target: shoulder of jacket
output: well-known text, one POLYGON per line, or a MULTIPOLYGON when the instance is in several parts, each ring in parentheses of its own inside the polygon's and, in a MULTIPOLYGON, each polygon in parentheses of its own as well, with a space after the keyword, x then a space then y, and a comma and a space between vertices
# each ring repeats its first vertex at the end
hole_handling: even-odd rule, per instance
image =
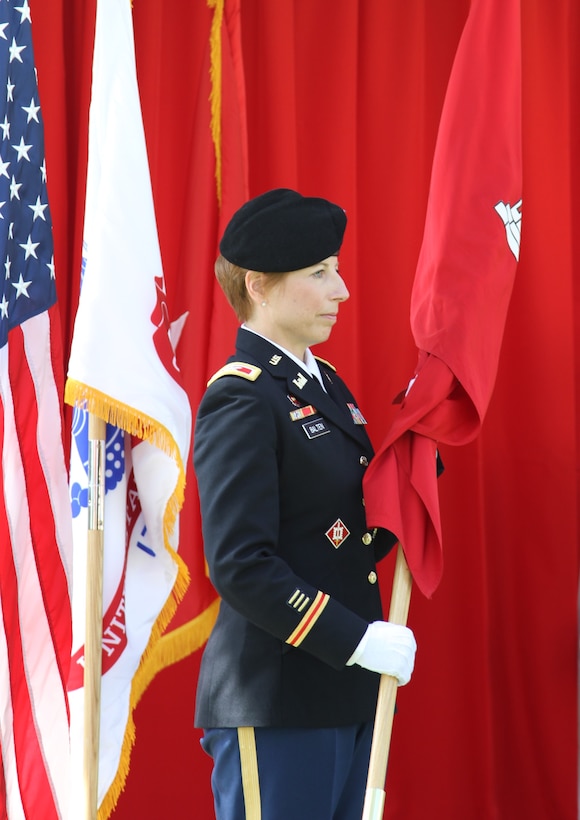
POLYGON ((326 366, 334 372, 336 372, 336 367, 331 363, 328 361, 318 356, 315 356, 315 359, 319 362, 326 366))
POLYGON ((222 367, 211 377, 207 383, 208 387, 215 381, 221 377, 231 375, 240 377, 250 381, 254 381, 258 378, 262 371, 261 368, 251 364, 235 361, 237 362, 230 362, 222 367))

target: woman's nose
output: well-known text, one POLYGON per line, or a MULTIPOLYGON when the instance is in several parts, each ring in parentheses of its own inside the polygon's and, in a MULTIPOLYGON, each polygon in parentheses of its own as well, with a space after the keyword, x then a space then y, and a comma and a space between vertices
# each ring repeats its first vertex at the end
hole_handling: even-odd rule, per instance
POLYGON ((335 300, 340 302, 345 301, 349 298, 350 294, 346 285, 342 277, 337 273, 336 275, 338 280, 336 290, 335 300))

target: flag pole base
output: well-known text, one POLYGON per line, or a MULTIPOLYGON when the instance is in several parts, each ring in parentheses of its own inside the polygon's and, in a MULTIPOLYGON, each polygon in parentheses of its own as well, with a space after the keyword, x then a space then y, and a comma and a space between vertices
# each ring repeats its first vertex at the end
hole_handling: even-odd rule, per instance
POLYGON ((378 788, 368 788, 365 793, 365 798, 363 810, 362 820, 382 820, 383 816, 385 800, 385 791, 378 788))

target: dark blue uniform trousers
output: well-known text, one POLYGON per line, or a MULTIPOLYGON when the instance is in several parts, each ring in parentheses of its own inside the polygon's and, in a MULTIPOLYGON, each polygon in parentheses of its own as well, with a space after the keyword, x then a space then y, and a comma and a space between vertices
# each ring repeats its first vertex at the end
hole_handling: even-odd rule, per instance
POLYGON ((252 813, 244 800, 238 729, 206 729, 201 743, 203 748, 213 759, 212 786, 217 820, 255 820, 258 816, 263 820, 294 820, 298 817, 308 820, 361 820, 364 801, 373 728, 372 722, 347 727, 305 729, 293 728, 257 728, 252 732, 255 739, 259 793, 251 802, 259 802, 259 810, 252 813))

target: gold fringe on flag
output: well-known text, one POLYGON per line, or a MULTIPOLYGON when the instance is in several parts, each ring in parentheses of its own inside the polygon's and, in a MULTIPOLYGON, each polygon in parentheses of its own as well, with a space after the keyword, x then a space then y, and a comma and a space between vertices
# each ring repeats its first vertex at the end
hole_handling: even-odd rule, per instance
POLYGON ((160 637, 152 647, 149 656, 143 660, 135 677, 131 693, 129 718, 122 748, 118 772, 98 811, 98 820, 107 820, 115 808, 129 773, 130 759, 136 732, 133 717, 133 712, 150 683, 159 671, 187 657, 204 645, 216 620, 219 607, 219 599, 217 599, 196 618, 165 636, 160 637))
POLYGON ((132 407, 116 401, 109 396, 96 389, 69 378, 65 387, 65 400, 67 404, 79 406, 110 424, 120 428, 137 437, 152 444, 172 458, 177 464, 179 471, 178 482, 165 512, 163 526, 165 543, 169 550, 168 537, 173 529, 184 500, 185 480, 185 471, 179 450, 171 434, 163 425, 132 407))
POLYGON ((165 636, 161 636, 156 641, 151 640, 147 651, 133 680, 131 692, 129 713, 118 770, 115 779, 104 798, 98 810, 97 820, 107 820, 115 809, 126 782, 129 773, 131 754, 135 742, 136 732, 133 714, 142 696, 157 673, 171 665, 187 657, 204 645, 216 620, 220 601, 217 599, 196 618, 165 636))
POLYGON ((218 205, 221 206, 222 194, 222 165, 221 142, 221 117, 222 59, 222 43, 221 38, 224 7, 224 0, 207 0, 208 7, 214 9, 210 33, 210 72, 211 88, 210 95, 211 121, 211 133, 215 151, 215 173, 218 205))
POLYGON ((114 809, 124 788, 129 771, 131 753, 135 740, 135 727, 132 713, 149 684, 158 672, 203 645, 209 635, 217 614, 217 601, 197 618, 188 625, 188 629, 163 643, 163 633, 172 618, 190 583, 190 575, 186 564, 170 544, 169 539, 184 501, 185 471, 177 444, 167 429, 155 420, 91 387, 72 379, 68 379, 65 388, 65 400, 67 404, 80 406, 109 423, 152 444, 172 458, 178 466, 178 480, 164 511, 163 522, 164 545, 177 567, 177 576, 171 594, 153 626, 149 641, 132 681, 129 714, 117 774, 98 810, 98 820, 107 820, 114 809))

